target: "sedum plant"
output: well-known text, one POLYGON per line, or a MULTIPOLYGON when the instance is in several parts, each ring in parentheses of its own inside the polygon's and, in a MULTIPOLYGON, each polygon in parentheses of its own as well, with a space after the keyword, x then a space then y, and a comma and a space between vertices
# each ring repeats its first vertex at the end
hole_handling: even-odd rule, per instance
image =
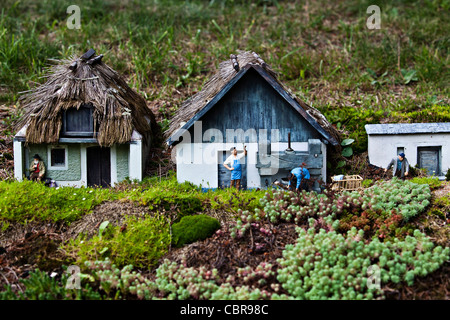
POLYGON ((366 244, 363 240, 363 231, 352 228, 345 236, 334 231, 327 232, 321 228, 318 232, 313 229, 304 230, 297 227, 299 237, 295 245, 287 245, 283 253, 283 257, 278 260, 279 266, 277 278, 284 289, 297 299, 309 299, 313 300, 324 299, 371 299, 384 298, 380 287, 368 286, 369 267, 377 266, 380 271, 380 280, 382 284, 405 282, 409 285, 413 284, 415 277, 424 276, 438 269, 450 256, 450 248, 435 247, 431 240, 418 230, 414 231, 414 237, 408 236, 404 241, 400 240, 380 242, 377 238, 366 244))

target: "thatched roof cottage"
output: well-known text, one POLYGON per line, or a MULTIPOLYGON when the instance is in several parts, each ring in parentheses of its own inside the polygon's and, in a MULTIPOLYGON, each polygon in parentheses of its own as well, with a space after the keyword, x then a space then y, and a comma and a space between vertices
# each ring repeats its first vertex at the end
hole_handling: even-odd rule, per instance
POLYGON ((149 147, 158 130, 154 115, 147 106, 144 98, 128 86, 124 79, 115 71, 102 61, 103 55, 97 55, 92 48, 81 57, 60 61, 50 69, 45 83, 26 93, 19 101, 25 112, 17 126, 18 131, 14 140, 15 177, 20 180, 29 175, 27 168, 33 154, 37 154, 42 158, 47 168, 46 178, 54 179, 59 185, 88 186, 108 186, 127 178, 141 180, 149 147))
MULTIPOLYGON (((292 94, 288 88, 278 81, 276 73, 255 52, 241 52, 220 64, 218 72, 205 84, 202 90, 183 103, 172 120, 168 130, 165 134, 168 145, 174 147, 178 182, 188 181, 206 188, 214 188, 228 186, 230 179, 230 173, 223 165, 224 160, 228 157, 234 147, 240 151, 247 145, 248 157, 243 165, 241 186, 245 188, 263 188, 269 186, 276 180, 286 177, 289 171, 304 162, 310 170, 313 179, 326 181, 326 170, 327 146, 339 147, 339 134, 320 112, 292 94)), ((317 183, 314 188, 319 188, 317 183)))

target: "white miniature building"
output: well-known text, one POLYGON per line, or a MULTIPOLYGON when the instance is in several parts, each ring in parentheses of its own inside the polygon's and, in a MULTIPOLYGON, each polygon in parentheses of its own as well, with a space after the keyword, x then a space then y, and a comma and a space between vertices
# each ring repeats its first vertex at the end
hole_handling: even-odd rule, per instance
POLYGON ((407 124, 403 123, 395 124, 366 124, 365 128, 368 135, 368 154, 370 163, 382 167, 386 167, 392 158, 403 151, 411 166, 416 166, 427 169, 429 174, 439 176, 442 180, 450 166, 450 122, 445 123, 417 123, 407 124))

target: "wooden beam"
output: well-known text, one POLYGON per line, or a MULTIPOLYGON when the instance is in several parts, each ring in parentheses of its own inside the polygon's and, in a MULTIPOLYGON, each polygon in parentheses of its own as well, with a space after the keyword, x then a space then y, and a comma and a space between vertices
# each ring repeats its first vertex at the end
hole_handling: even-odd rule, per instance
POLYGON ((85 61, 89 59, 93 56, 95 55, 95 51, 94 49, 90 49, 80 57, 80 59, 85 61))

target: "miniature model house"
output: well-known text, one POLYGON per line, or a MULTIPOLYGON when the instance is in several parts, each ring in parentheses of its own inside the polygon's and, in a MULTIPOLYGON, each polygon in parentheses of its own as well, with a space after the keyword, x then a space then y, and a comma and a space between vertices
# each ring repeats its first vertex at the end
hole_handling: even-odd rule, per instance
POLYGON ((427 169, 428 174, 439 176, 443 179, 445 174, 450 167, 450 123, 420 123, 402 124, 367 124, 365 128, 368 135, 368 154, 370 163, 382 167, 386 167, 392 158, 399 153, 404 152, 406 157, 411 165, 427 169))
POLYGON ((29 176, 28 168, 32 155, 37 154, 43 159, 47 169, 45 178, 55 180, 59 186, 108 186, 127 178, 141 180, 148 150, 157 128, 154 116, 148 108, 144 99, 127 85, 123 78, 102 61, 102 55, 96 56, 92 49, 79 58, 65 61, 53 67, 46 83, 31 91, 22 98, 21 102, 25 112, 19 124, 20 129, 14 138, 15 179, 21 180, 29 176))
MULTIPOLYGON (((230 60, 221 63, 219 72, 205 84, 203 90, 186 101, 179 109, 166 133, 168 145, 174 147, 172 153, 175 157, 177 168, 177 177, 179 182, 189 181, 204 188, 228 187, 230 180, 230 173, 222 164, 235 146, 240 153, 245 145, 249 153, 243 160, 243 174, 241 185, 245 188, 264 188, 271 185, 275 181, 287 176, 291 169, 305 162, 313 179, 326 181, 326 165, 327 145, 338 146, 338 135, 320 112, 294 96, 277 80, 274 71, 254 52, 243 52, 236 56, 232 55, 230 60)), ((316 183, 315 190, 320 186, 316 183)))

